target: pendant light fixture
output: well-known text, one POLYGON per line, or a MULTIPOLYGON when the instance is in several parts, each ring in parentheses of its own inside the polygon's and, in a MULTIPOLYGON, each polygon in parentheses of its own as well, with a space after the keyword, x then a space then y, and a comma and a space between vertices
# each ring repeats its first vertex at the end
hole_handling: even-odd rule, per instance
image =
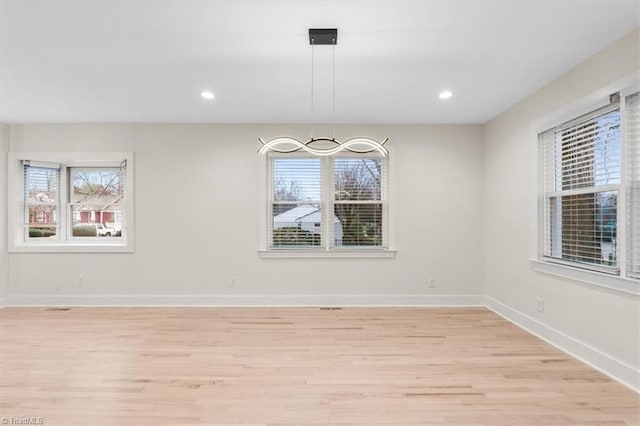
POLYGON ((262 145, 258 152, 264 154, 270 151, 281 153, 288 153, 297 152, 302 150, 311 154, 322 156, 335 154, 344 150, 354 153, 363 154, 377 152, 383 156, 388 155, 388 151, 384 145, 388 140, 388 138, 381 142, 365 137, 357 137, 339 143, 335 136, 335 47, 337 43, 337 29, 309 29, 309 40, 311 47, 311 123, 313 127, 314 105, 314 46, 319 45, 332 45, 333 51, 333 137, 314 137, 312 132, 310 139, 306 142, 290 137, 277 137, 268 141, 258 138, 262 145))

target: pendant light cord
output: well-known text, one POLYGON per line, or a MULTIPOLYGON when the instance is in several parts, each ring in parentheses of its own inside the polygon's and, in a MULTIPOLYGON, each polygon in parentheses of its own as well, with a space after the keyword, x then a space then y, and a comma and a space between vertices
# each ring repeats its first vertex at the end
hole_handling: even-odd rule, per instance
POLYGON ((335 100, 336 96, 335 71, 335 50, 336 42, 334 38, 333 43, 333 49, 332 53, 333 59, 333 140, 335 140, 336 136, 336 102, 335 100))
POLYGON ((312 141, 313 139, 313 133, 314 111, 314 41, 315 40, 311 39, 311 79, 310 110, 310 114, 311 126, 310 135, 312 141))

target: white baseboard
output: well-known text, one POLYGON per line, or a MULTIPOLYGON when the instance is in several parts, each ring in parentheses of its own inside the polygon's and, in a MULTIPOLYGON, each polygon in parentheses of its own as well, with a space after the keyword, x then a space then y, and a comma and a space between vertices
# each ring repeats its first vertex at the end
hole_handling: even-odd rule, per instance
POLYGON ((314 306, 484 306, 484 295, 416 295, 406 294, 404 295, 97 295, 93 296, 85 295, 8 295, 5 301, 5 306, 213 306, 219 307, 228 306, 248 307, 273 306, 289 306, 293 307, 314 306))
POLYGON ((635 391, 640 393, 640 371, 587 344, 510 307, 488 296, 485 296, 485 306, 497 314, 548 343, 635 391))
POLYGON ((0 308, 7 306, 7 301, 5 297, 0 297, 0 308))

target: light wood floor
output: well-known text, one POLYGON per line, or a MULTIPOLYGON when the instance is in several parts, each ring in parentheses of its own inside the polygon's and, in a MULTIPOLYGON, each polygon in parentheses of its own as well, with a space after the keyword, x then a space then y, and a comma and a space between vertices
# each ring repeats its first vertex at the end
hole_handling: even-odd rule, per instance
POLYGON ((334 309, 306 308, 76 308, 7 308, 0 310, 0 412, 5 418, 42 417, 45 425, 329 425, 623 425, 640 425, 639 395, 532 336, 484 308, 356 308, 334 309))

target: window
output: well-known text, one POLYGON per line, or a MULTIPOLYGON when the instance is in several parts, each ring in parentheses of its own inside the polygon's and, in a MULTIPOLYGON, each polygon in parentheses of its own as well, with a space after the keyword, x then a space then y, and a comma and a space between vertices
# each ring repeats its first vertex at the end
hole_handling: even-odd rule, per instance
POLYGON ((13 251, 133 251, 133 241, 130 228, 133 209, 132 188, 127 187, 132 175, 131 169, 132 153, 11 153, 10 162, 14 167, 14 172, 10 171, 9 184, 17 196, 12 198, 11 210, 17 213, 10 218, 10 225, 14 232, 9 244, 13 251))
POLYGON ((628 276, 636 278, 640 278, 640 141, 640 94, 636 93, 626 98, 626 109, 627 159, 628 178, 627 199, 627 215, 628 239, 627 243, 628 251, 627 263, 628 267, 628 276))
POLYGON ((319 247, 323 245, 322 195, 322 166, 320 158, 289 158, 272 158, 271 163, 272 169, 271 248, 312 247, 319 247), (318 228, 314 225, 319 222, 318 228))
POLYGON ((267 247, 272 250, 291 249, 311 249, 328 251, 362 249, 384 249, 388 248, 386 203, 387 159, 376 155, 347 155, 320 157, 291 154, 283 155, 272 153, 268 157, 269 181, 267 247))
POLYGON ((60 170, 58 164, 37 164, 27 160, 23 162, 24 174, 24 229, 25 239, 36 238, 57 238, 59 225, 59 192, 60 170))
POLYGON ((383 231, 385 227, 383 221, 383 212, 384 208, 382 194, 383 162, 381 158, 335 158, 333 162, 333 188, 334 201, 333 212, 337 221, 333 239, 335 247, 366 246, 383 247, 383 231))
POLYGON ((103 167, 83 168, 68 168, 70 189, 69 187, 70 198, 68 206, 71 219, 71 237, 100 238, 105 237, 122 238, 122 217, 124 198, 124 176, 126 172, 126 161, 123 161, 120 168, 103 167))
MULTIPOLYGON (((623 165, 626 156, 630 160, 634 157, 629 153, 638 151, 638 133, 633 133, 628 126, 626 141, 627 150, 624 149, 625 140, 622 133, 626 123, 622 112, 627 106, 627 118, 632 114, 633 99, 637 99, 637 94, 622 99, 617 95, 613 95, 609 104, 569 122, 557 126, 539 134, 541 190, 539 203, 540 255, 545 260, 606 273, 621 275, 625 246, 619 242, 625 238, 632 242, 634 232, 633 207, 639 197, 633 195, 632 172, 625 179, 623 165), (630 223, 626 231, 623 225, 627 215, 630 223), (623 209, 626 193, 629 209, 623 209)), ((628 245, 629 266, 637 263, 638 251, 634 254, 633 243, 628 245)))

